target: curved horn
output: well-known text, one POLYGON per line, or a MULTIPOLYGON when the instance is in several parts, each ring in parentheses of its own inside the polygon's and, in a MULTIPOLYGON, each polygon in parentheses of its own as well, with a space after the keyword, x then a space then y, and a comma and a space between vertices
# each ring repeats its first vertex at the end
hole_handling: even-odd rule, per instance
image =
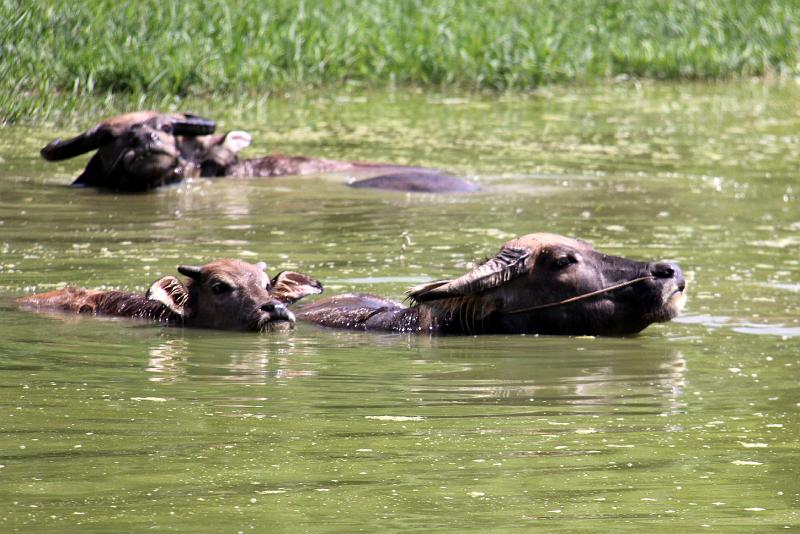
POLYGON ((172 123, 172 131, 173 135, 192 136, 208 135, 214 133, 216 126, 216 122, 212 120, 189 114, 184 114, 183 118, 177 119, 172 123))
POLYGON ((45 160, 52 161, 57 161, 71 158, 96 149, 109 142, 113 137, 107 128, 96 127, 75 137, 64 141, 59 138, 53 141, 40 150, 40 154, 45 160))
POLYGON ((195 266, 179 265, 177 269, 180 273, 194 280, 200 281, 201 276, 201 267, 195 266))
POLYGON ((528 268, 528 260, 534 252, 530 249, 510 248, 502 248, 496 256, 457 279, 431 282, 411 288, 407 293, 408 299, 416 303, 434 300, 458 297, 479 293, 496 287, 527 272, 528 268))

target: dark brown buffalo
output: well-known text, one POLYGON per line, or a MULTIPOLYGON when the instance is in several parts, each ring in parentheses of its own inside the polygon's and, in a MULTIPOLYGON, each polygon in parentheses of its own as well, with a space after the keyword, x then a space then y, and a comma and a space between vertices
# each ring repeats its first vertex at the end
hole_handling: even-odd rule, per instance
POLYGON ((596 252, 587 242, 551 234, 531 234, 506 243, 494 257, 458 279, 431 282, 412 288, 408 293, 411 307, 378 297, 353 294, 331 297, 311 304, 298 312, 298 318, 329 327, 402 332, 431 332, 447 334, 546 334, 571 335, 620 335, 636 333, 655 322, 668 321, 677 315, 685 303, 685 282, 680 268, 674 263, 637 261, 596 252))
POLYGON ((108 188, 125 191, 142 191, 182 180, 184 177, 199 174, 194 162, 184 157, 181 148, 182 141, 195 136, 212 134, 215 128, 214 121, 187 114, 164 114, 152 111, 144 111, 125 114, 107 119, 91 129, 69 140, 56 139, 41 150, 42 158, 51 161, 65 160, 93 150, 98 150, 91 158, 82 174, 74 181, 72 185, 108 188))
POLYGON ((108 119, 86 132, 66 141, 57 139, 41 150, 41 156, 50 161, 64 160, 93 150, 97 150, 73 185, 106 188, 122 191, 144 191, 192 177, 270 177, 340 172, 348 172, 359 178, 349 185, 361 188, 371 188, 418 192, 470 192, 478 189, 476 185, 433 169, 378 163, 336 160, 278 154, 241 160, 237 154, 252 143, 250 133, 236 130, 214 136, 215 122, 186 114, 164 114, 152 111, 129 113, 108 119))
POLYGON ((53 310, 147 319, 164 323, 217 329, 263 331, 278 327, 294 326, 295 316, 286 306, 306 296, 323 292, 321 284, 308 276, 292 271, 281 272, 271 280, 267 277, 265 263, 252 264, 233 259, 224 259, 199 267, 181 265, 177 270, 188 278, 185 284, 173 276, 166 276, 154 282, 145 295, 116 291, 103 291, 69 287, 60 290, 19 298, 18 302, 23 306, 40 310, 53 310))

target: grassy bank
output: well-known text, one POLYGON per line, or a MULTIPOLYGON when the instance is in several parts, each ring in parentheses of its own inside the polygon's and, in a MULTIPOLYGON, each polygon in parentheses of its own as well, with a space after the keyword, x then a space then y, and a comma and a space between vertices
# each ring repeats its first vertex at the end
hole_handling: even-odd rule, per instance
POLYGON ((796 75, 800 69, 800 3, 795 0, 696 0, 692 1, 608 0, 236 0, 220 1, 94 0, 82 1, 46 0, 0 0, 0 122, 43 119, 80 105, 86 95, 125 99, 144 104, 165 104, 183 96, 246 92, 260 96, 279 90, 308 88, 354 81, 376 86, 397 84, 477 90, 526 90, 542 84, 591 81, 622 75, 663 79, 702 79, 779 74, 796 75))

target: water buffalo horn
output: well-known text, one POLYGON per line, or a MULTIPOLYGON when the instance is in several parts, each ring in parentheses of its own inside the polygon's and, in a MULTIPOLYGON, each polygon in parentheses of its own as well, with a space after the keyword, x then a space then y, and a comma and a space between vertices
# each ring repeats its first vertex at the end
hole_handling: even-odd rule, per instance
POLYGON ((216 126, 215 121, 191 115, 186 115, 184 119, 179 119, 172 123, 172 131, 174 135, 191 136, 208 135, 214 133, 216 126))
POLYGON ((65 141, 58 138, 40 150, 41 155, 45 160, 52 161, 57 161, 71 158, 76 156, 96 149, 109 142, 114 137, 107 129, 101 128, 96 128, 65 141))
POLYGON ((201 274, 201 268, 197 266, 180 265, 177 269, 180 273, 186 276, 195 280, 200 280, 201 274))
POLYGON ((450 298, 479 293, 498 286, 527 272, 527 260, 533 255, 529 249, 504 248, 493 258, 459 278, 449 281, 445 280, 419 285, 408 291, 408 298, 415 302, 422 302, 441 299, 450 298))

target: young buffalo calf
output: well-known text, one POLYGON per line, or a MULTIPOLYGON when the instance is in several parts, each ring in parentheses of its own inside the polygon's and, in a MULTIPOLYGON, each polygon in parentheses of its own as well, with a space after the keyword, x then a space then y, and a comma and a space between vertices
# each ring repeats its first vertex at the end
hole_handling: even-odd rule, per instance
POLYGON ((426 283, 411 289, 408 294, 412 307, 371 295, 343 295, 317 301, 298 312, 298 318, 329 327, 404 332, 427 331, 448 334, 512 334, 619 335, 636 333, 655 322, 668 321, 678 314, 685 302, 685 281, 678 265, 664 262, 644 262, 606 255, 595 250, 586 242, 551 234, 530 234, 505 243, 496 256, 459 278, 426 283))
POLYGON ((69 287, 60 290, 19 298, 18 302, 24 306, 42 310, 59 310, 82 313, 140 318, 166 323, 217 329, 263 331, 277 327, 294 326, 295 316, 286 306, 308 295, 321 293, 323 289, 319 282, 303 274, 290 271, 281 272, 271 280, 267 277, 265 263, 252 264, 233 259, 224 259, 199 267, 181 265, 177 270, 189 278, 185 284, 173 276, 167 276, 155 281, 145 295, 116 291, 103 291, 69 287))

